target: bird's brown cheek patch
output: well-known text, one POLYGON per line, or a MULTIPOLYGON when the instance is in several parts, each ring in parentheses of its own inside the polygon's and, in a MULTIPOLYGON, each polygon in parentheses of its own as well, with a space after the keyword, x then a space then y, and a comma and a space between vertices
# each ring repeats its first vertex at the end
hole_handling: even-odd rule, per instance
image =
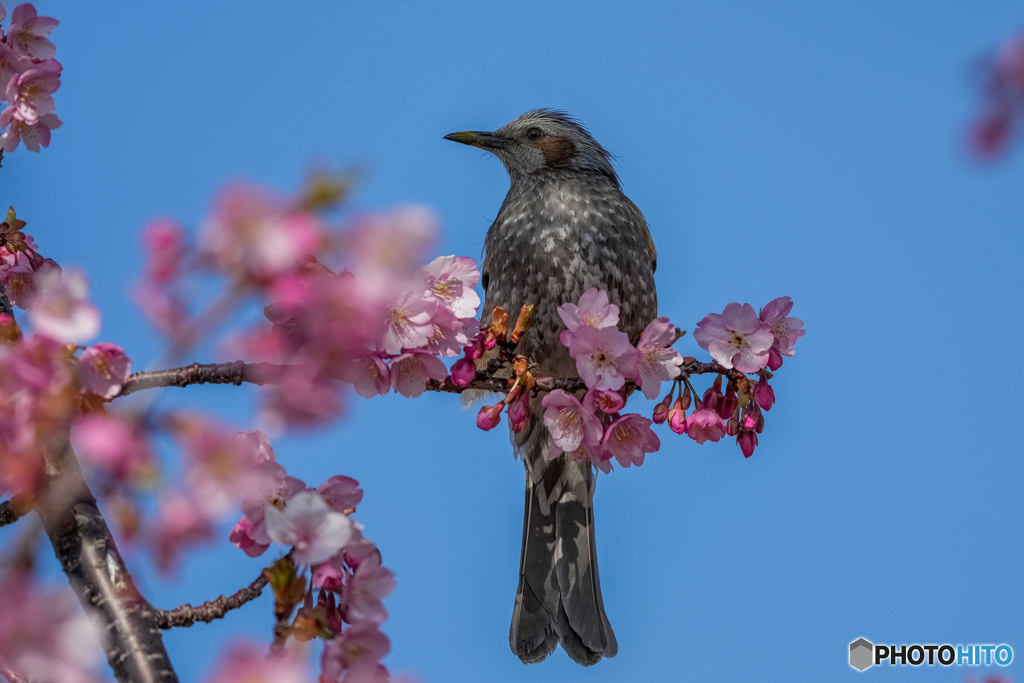
POLYGON ((547 167, 552 168, 561 168, 566 167, 577 152, 575 144, 569 139, 558 137, 549 137, 541 141, 538 146, 544 155, 547 167))

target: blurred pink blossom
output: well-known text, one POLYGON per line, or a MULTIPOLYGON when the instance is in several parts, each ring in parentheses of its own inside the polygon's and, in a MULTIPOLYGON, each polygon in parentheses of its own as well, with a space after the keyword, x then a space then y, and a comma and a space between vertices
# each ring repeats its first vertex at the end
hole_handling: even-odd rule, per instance
POLYGON ((265 508, 267 534, 272 542, 293 547, 293 559, 301 564, 317 564, 325 561, 340 551, 352 537, 352 523, 346 515, 333 511, 325 500, 315 492, 302 490, 287 501, 283 510, 268 504, 265 508))
POLYGON ((356 480, 346 476, 336 475, 327 480, 317 488, 317 492, 327 503, 332 510, 343 513, 348 510, 356 508, 363 498, 363 492, 356 480))
POLYGON ((143 246, 147 256, 146 267, 147 275, 154 283, 165 284, 178 277, 185 252, 185 240, 183 228, 174 220, 167 218, 159 218, 151 221, 143 230, 142 237, 143 246))
POLYGON ((357 394, 366 398, 370 398, 377 395, 386 395, 390 389, 391 383, 391 371, 382 354, 374 352, 369 352, 364 356, 355 358, 348 364, 342 378, 353 385, 357 394))
POLYGON ((141 471, 152 462, 152 454, 147 442, 141 433, 123 420, 109 415, 86 414, 78 420, 72 432, 73 441, 78 456, 96 467, 106 471, 116 479, 123 479, 141 471))
POLYGON ((106 399, 112 399, 119 393, 121 385, 128 379, 131 371, 132 363, 122 348, 114 344, 106 342, 100 342, 82 352, 78 360, 78 366, 83 389, 106 399))
POLYGON ((206 678, 206 683, 311 683, 312 675, 303 658, 295 654, 286 652, 278 656, 267 657, 265 645, 246 642, 237 642, 231 645, 206 678))
POLYGON ((98 334, 100 327, 100 313, 88 300, 88 288, 83 274, 76 270, 70 270, 63 274, 53 269, 39 272, 34 279, 35 292, 29 301, 29 319, 36 332, 61 342, 78 343, 86 341, 98 334))
POLYGON ((44 114, 53 114, 55 106, 53 94, 60 86, 60 76, 50 71, 41 69, 34 66, 11 78, 6 87, 6 100, 12 103, 12 120, 21 121, 28 125, 36 124, 44 114))
POLYGON ((368 623, 380 625, 387 620, 387 612, 381 600, 390 595, 396 585, 392 571, 382 566, 379 551, 368 555, 361 561, 345 585, 342 595, 341 607, 344 620, 351 624, 368 623))
POLYGON ((14 118, 14 110, 12 106, 0 112, 0 127, 9 127, 0 138, 5 153, 12 153, 22 141, 28 150, 38 153, 41 147, 48 147, 51 139, 51 130, 58 128, 62 125, 62 121, 53 113, 41 115, 36 122, 30 123, 14 118))
POLYGON ((694 338, 701 347, 708 351, 714 359, 726 368, 735 368, 741 372, 755 372, 765 367, 768 361, 768 351, 774 340, 771 326, 760 320, 752 307, 748 304, 734 303, 727 305, 723 314, 709 314, 698 323, 694 338))
POLYGON ((351 263, 350 269, 359 285, 361 296, 371 304, 388 306, 407 292, 418 292, 426 289, 422 263, 427 248, 434 240, 437 230, 437 220, 432 211, 423 206, 409 206, 384 214, 363 216, 356 221, 347 245, 351 263))
POLYGON ((165 572, 176 568, 178 555, 188 546, 211 538, 213 529, 211 521, 194 498, 179 492, 165 490, 159 501, 157 521, 146 537, 153 545, 154 558, 158 567, 165 572))

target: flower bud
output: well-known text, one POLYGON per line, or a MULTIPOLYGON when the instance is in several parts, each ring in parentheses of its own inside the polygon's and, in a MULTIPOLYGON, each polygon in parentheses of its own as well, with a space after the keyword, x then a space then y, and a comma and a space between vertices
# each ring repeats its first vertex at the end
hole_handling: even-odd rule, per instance
POLYGON ((673 432, 681 435, 685 433, 686 429, 686 424, 685 409, 683 408, 681 399, 677 399, 673 407, 669 412, 669 425, 673 432))
POLYGON ((728 420, 726 424, 726 431, 729 436, 735 436, 739 433, 740 429, 739 419, 733 418, 728 420))
POLYGON ((468 386, 476 377, 476 368, 475 363, 467 358, 463 358, 456 362, 451 369, 451 379, 453 384, 460 387, 468 386))
POLYGON ((762 375, 758 383, 754 389, 754 398, 762 409, 766 410, 770 410, 775 401, 775 396, 773 388, 768 383, 766 377, 762 375))
POLYGON ((730 418, 737 408, 739 403, 733 384, 729 383, 726 392, 717 409, 717 412, 721 418, 726 420, 730 418))
POLYGON ((500 421, 500 416, 505 404, 503 401, 491 406, 486 406, 481 409, 477 417, 477 427, 485 431, 495 428, 500 421))
POLYGON ((689 385, 686 385, 684 389, 683 393, 681 397, 682 404, 681 404, 684 410, 688 410, 692 402, 692 396, 689 385))

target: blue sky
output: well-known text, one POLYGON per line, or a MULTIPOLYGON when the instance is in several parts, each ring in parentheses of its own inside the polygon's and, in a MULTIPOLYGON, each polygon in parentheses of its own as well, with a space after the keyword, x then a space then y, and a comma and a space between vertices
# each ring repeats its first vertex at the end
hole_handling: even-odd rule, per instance
MULTIPOLYGON (((617 157, 624 190, 646 214, 658 247, 660 312, 691 331, 700 318, 734 300, 760 306, 776 296, 791 295, 808 331, 774 381, 778 402, 751 460, 728 443, 700 446, 664 431, 662 449, 639 468, 600 477, 596 505, 598 551, 607 611, 619 641, 619 656, 583 671, 560 651, 547 662, 526 669, 506 645, 520 550, 523 474, 500 430, 481 433, 453 396, 353 400, 342 426, 275 442, 279 460, 313 485, 339 472, 360 479, 367 495, 358 515, 398 578, 386 629, 394 647, 385 664, 429 681, 812 680, 963 680, 964 668, 873 669, 860 675, 846 664, 847 643, 861 636, 882 643, 1009 643, 1017 652, 1010 674, 1024 670, 1021 401, 1019 390, 1024 153, 983 169, 966 157, 961 135, 977 104, 979 64, 1024 22, 1019 3, 819 2, 515 3, 184 2, 175 4, 39 2, 38 11, 62 20, 53 37, 65 68, 56 111, 65 123, 40 156, 17 150, 0 170, 0 201, 14 205, 47 256, 86 269, 105 317, 102 339, 121 344, 142 368, 156 356, 155 340, 129 299, 140 265, 139 230, 151 217, 168 214, 194 225, 221 184, 241 176, 292 192, 313 162, 361 169, 356 206, 373 210, 416 201, 435 207, 445 228, 435 253, 477 256, 508 185, 500 163, 441 138, 456 129, 494 129, 530 108, 556 106, 577 115, 617 157)), ((229 546, 225 538, 189 561, 174 581, 161 580, 144 557, 131 557, 131 568, 154 605, 198 602, 250 582, 264 565, 229 546)), ((197 680, 233 632, 269 637, 271 607, 265 598, 219 623, 170 632, 166 641, 182 680, 197 680)), ((164 392, 165 406, 192 403, 245 427, 256 396, 250 389, 204 387, 164 392)), ((677 348, 693 356, 700 351, 688 335, 677 348)))

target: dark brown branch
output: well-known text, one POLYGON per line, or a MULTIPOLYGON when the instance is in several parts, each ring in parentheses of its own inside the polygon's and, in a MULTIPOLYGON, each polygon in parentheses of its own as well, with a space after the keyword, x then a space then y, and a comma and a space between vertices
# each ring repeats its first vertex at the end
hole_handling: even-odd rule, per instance
POLYGON ((184 604, 172 610, 154 609, 157 626, 162 629, 192 626, 197 620, 208 623, 216 619, 223 618, 229 610, 235 609, 260 596, 269 579, 262 574, 248 586, 241 589, 231 596, 227 597, 222 595, 213 600, 207 601, 196 607, 188 604, 184 604))
MULTIPOLYGON (((195 384, 276 384, 289 366, 262 363, 248 364, 240 361, 203 365, 197 363, 189 366, 159 371, 146 371, 134 373, 122 386, 119 396, 123 396, 146 389, 174 386, 183 387, 195 384)), ((456 385, 449 379, 428 381, 426 390, 445 393, 461 393, 468 390, 480 390, 505 393, 511 388, 513 382, 508 379, 489 377, 484 373, 478 373, 477 378, 464 388, 456 385)), ((682 374, 686 376, 720 373, 733 380, 744 374, 734 369, 727 369, 716 362, 706 363, 694 360, 686 360, 681 367, 682 374)), ((581 378, 549 378, 536 379, 536 391, 547 391, 561 389, 571 392, 587 388, 581 378)), ((627 388, 635 388, 635 383, 627 380, 627 388)))
POLYGON ((16 494, 10 499, 0 503, 0 527, 8 525, 13 523, 31 511, 32 507, 31 499, 21 494, 16 494))
POLYGON ((165 650, 152 606, 142 597, 134 585, 107 525, 83 477, 74 453, 68 447, 48 458, 46 488, 36 501, 36 509, 71 586, 86 611, 104 629, 103 645, 111 668, 119 683, 174 683, 178 680, 165 650))

